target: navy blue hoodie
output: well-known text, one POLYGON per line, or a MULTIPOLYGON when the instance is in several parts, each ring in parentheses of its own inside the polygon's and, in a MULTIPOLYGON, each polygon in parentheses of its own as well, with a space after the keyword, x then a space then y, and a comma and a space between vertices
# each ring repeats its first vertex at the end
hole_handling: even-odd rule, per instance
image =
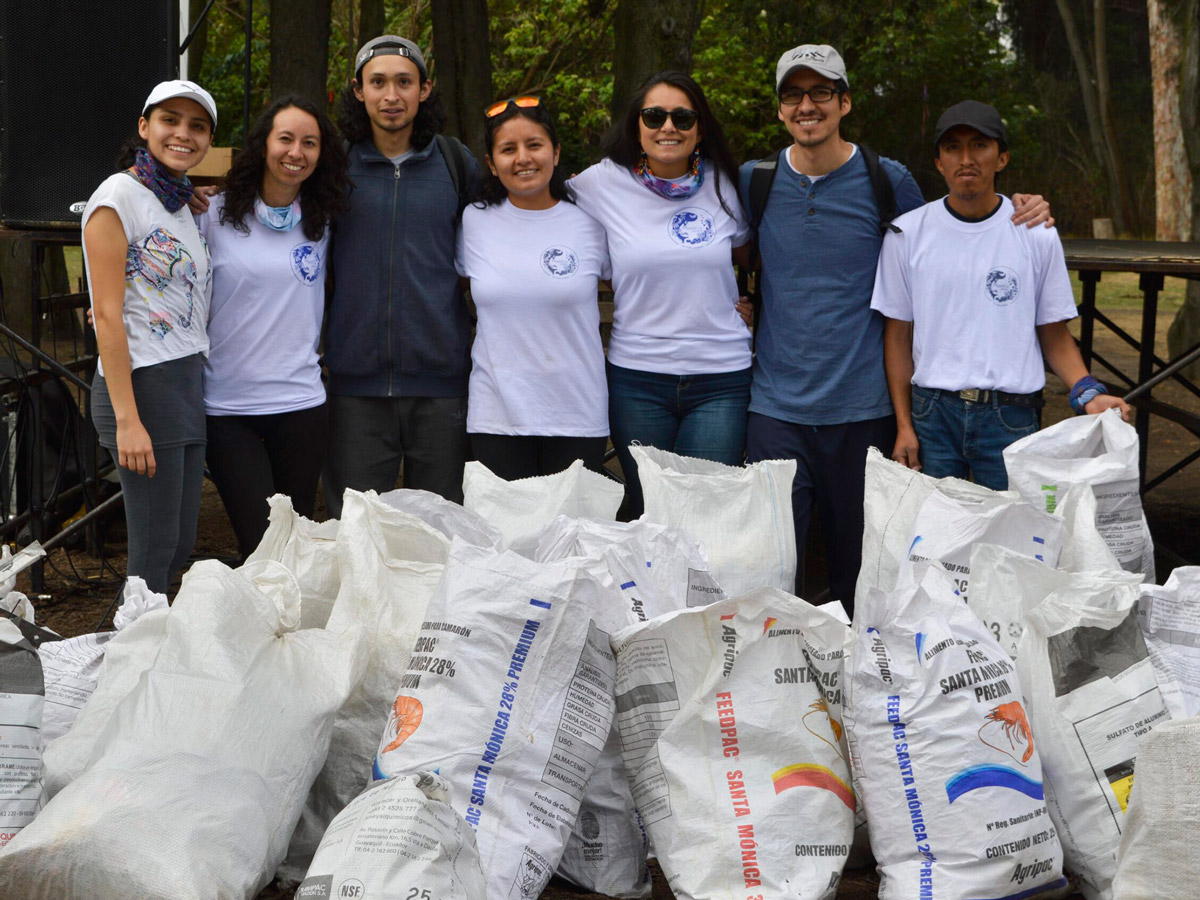
MULTIPOLYGON (((383 156, 369 139, 350 146, 348 172, 355 186, 348 196, 348 209, 335 220, 332 233, 333 296, 330 304, 324 343, 324 360, 329 371, 330 394, 364 396, 463 397, 468 393, 470 323, 454 263, 459 200, 447 164, 435 139, 397 166, 383 156)), ((469 188, 478 183, 478 167, 470 153, 466 152, 469 188)))

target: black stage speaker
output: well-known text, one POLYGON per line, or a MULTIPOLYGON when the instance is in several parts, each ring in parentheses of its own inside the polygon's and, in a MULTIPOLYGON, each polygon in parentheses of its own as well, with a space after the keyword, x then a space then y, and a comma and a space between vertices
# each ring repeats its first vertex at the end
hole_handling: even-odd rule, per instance
POLYGON ((115 170, 115 161, 124 140, 134 134, 143 102, 155 83, 178 76, 178 0, 148 0, 134 4, 124 0, 0 0, 0 223, 15 228, 78 226, 83 205, 100 182, 115 170))

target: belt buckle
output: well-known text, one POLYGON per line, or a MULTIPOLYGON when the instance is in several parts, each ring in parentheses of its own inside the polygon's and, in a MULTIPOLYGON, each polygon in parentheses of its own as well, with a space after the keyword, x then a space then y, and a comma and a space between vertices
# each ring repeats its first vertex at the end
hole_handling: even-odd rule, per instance
POLYGON ((969 402, 975 403, 979 402, 980 395, 981 391, 978 389, 966 389, 958 392, 959 397, 969 402))

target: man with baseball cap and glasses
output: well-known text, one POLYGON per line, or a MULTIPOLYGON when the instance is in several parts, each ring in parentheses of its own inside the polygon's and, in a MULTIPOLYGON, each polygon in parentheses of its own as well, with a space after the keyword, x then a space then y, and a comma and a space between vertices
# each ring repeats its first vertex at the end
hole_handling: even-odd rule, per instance
POLYGON ((1043 360, 1071 388, 1070 403, 1076 413, 1096 413, 1118 407, 1127 418, 1128 405, 1089 375, 1067 324, 1077 313, 1060 240, 1055 229, 1017 230, 1008 223, 1013 202, 995 192, 996 175, 1009 163, 1008 135, 998 110, 979 101, 965 101, 950 108, 937 120, 935 163, 950 193, 894 220, 897 230, 884 237, 871 306, 886 317, 884 344, 886 371, 899 429, 892 455, 895 460, 935 477, 972 475, 976 482, 1000 491, 1009 485, 1002 452, 1007 445, 1037 430, 1045 380, 1043 360))
MULTIPOLYGON (((740 171, 741 197, 757 233, 761 295, 747 439, 747 461, 794 457, 798 464, 792 495, 798 560, 797 587, 802 587, 804 547, 814 506, 820 515, 829 570, 831 595, 852 610, 862 544, 865 457, 868 447, 892 448, 897 429, 883 364, 883 320, 870 306, 882 235, 891 219, 924 203, 919 188, 904 166, 843 139, 839 125, 853 108, 845 63, 836 48, 805 43, 784 53, 776 66, 777 112, 793 142, 773 160, 747 162, 740 171)), ((1032 225, 1049 220, 1048 205, 1039 197, 1017 197, 1013 223, 1032 225)))
POLYGON ((334 284, 325 333, 325 362, 329 372, 330 437, 324 487, 330 516, 340 516, 344 489, 387 491, 394 487, 403 459, 405 487, 429 490, 460 503, 467 446, 465 422, 471 324, 454 265, 456 234, 464 198, 472 193, 480 175, 474 157, 457 141, 438 134, 446 117, 418 45, 405 38, 386 34, 366 42, 355 56, 355 80, 343 93, 338 122, 349 142, 349 173, 354 183, 345 211, 335 220, 331 255, 334 284))

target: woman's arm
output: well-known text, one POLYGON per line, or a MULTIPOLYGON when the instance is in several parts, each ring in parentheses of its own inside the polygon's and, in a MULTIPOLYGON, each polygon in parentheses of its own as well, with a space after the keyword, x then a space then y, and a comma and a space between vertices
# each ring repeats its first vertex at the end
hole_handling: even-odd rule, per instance
POLYGON ((102 207, 92 213, 84 230, 84 239, 91 279, 97 346, 104 369, 104 378, 117 419, 118 465, 153 478, 156 466, 151 440, 139 417, 132 388, 130 355, 123 322, 125 283, 125 267, 128 244, 120 218, 112 208, 102 207))

